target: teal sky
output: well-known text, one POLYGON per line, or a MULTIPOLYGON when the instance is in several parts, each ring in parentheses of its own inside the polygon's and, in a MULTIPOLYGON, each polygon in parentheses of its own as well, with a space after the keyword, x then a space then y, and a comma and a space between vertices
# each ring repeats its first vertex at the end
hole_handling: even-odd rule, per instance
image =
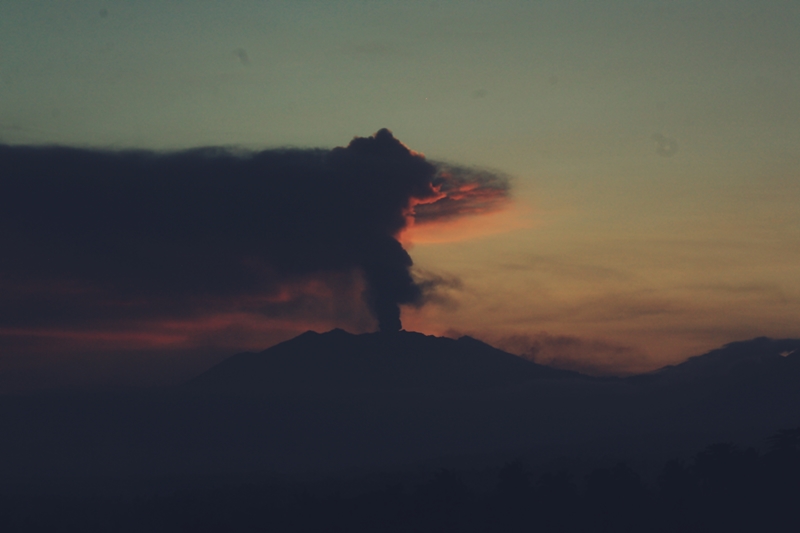
MULTIPOLYGON (((514 202, 509 211, 409 234, 411 255, 421 269, 462 279, 447 301, 403 312, 405 328, 436 334, 463 332, 536 356, 538 360, 602 372, 645 371, 729 342, 759 335, 800 337, 800 4, 796 0, 728 1, 489 2, 269 1, 19 1, 0 2, 0 142, 165 149, 207 145, 334 147, 386 127, 411 148, 434 159, 498 170, 513 177, 514 202)), ((296 332, 284 323, 279 331, 262 324, 251 341, 264 347, 296 332)))

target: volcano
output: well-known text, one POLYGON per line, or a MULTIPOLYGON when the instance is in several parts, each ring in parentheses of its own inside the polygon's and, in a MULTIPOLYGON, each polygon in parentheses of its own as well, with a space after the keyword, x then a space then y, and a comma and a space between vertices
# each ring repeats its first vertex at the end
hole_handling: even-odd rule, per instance
POLYGON ((0 396, 0 416, 5 426, 0 446, 0 479, 171 476, 194 477, 263 471, 294 473, 310 471, 339 472, 352 468, 375 469, 457 457, 500 457, 514 452, 541 464, 559 457, 589 458, 606 457, 654 462, 715 442, 736 442, 757 445, 762 437, 797 425, 800 406, 800 340, 757 339, 732 344, 647 375, 624 378, 598 378, 538 365, 469 337, 453 339, 405 331, 355 334, 336 329, 325 333, 308 332, 258 353, 238 353, 179 387, 123 392, 0 396))
POLYGON ((233 356, 186 384, 187 390, 248 395, 262 395, 343 391, 473 391, 512 386, 539 379, 586 378, 578 373, 539 365, 498 349, 468 336, 453 339, 406 331, 369 333, 357 335, 337 329, 321 334, 311 331, 258 353, 241 353, 233 356))

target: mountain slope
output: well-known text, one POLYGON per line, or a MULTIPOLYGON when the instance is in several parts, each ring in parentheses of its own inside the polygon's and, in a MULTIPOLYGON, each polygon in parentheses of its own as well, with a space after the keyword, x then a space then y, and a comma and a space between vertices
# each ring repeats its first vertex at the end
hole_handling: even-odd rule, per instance
POLYGON ((800 339, 771 339, 764 336, 749 340, 730 343, 701 355, 692 357, 680 364, 667 366, 652 373, 628 378, 635 381, 687 381, 700 380, 723 381, 732 379, 737 381, 768 378, 781 381, 791 375, 800 376, 800 339))
POLYGON ((790 353, 800 341, 760 339, 729 345, 651 375, 622 379, 594 379, 537 365, 467 337, 455 340, 407 332, 354 335, 336 330, 322 334, 310 332, 262 352, 234 356, 179 388, 115 394, 0 396, 0 419, 4 423, 0 449, 0 479, 40 477, 206 475, 267 469, 279 472, 326 471, 415 463, 439 458, 524 453, 542 463, 558 457, 658 460, 719 441, 761 446, 760 439, 783 428, 797 427, 800 417, 800 352, 790 353))
POLYGON ((337 329, 321 334, 310 331, 259 353, 241 353, 230 358, 189 382, 185 388, 197 391, 254 394, 296 393, 338 390, 342 391, 357 390, 476 390, 520 384, 533 379, 583 377, 575 372, 554 369, 530 362, 469 337, 462 337, 457 340, 404 331, 393 333, 375 333, 356 335, 337 329))

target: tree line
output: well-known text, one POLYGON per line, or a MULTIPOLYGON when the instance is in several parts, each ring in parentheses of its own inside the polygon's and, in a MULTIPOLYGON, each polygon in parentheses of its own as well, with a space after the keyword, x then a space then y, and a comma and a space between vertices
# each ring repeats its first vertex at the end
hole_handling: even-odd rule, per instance
POLYGON ((524 460, 511 461, 498 468, 493 486, 479 491, 465 482, 463 472, 446 468, 411 486, 393 482, 348 496, 333 492, 322 495, 303 487, 254 482, 215 488, 185 489, 168 494, 128 498, 11 492, 0 495, 0 530, 8 532, 66 531, 263 532, 587 532, 800 531, 800 519, 796 509, 800 496, 800 428, 781 431, 772 436, 766 453, 728 443, 711 444, 688 461, 667 460, 654 484, 646 485, 638 473, 624 463, 591 471, 583 480, 575 479, 569 471, 547 471, 535 477, 524 460))

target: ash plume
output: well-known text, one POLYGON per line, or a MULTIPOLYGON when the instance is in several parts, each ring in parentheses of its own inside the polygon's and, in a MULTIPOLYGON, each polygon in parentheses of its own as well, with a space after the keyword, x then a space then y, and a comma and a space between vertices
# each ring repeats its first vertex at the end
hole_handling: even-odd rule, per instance
POLYGON ((383 331, 400 330, 400 304, 421 304, 425 286, 415 282, 410 273, 412 260, 397 238, 416 210, 428 222, 478 212, 489 202, 507 199, 507 181, 487 179, 487 173, 446 170, 409 149, 384 128, 371 137, 353 139, 348 146, 331 149, 274 149, 254 152, 213 147, 174 152, 133 150, 119 151, 51 146, 0 146, 0 297, 0 328, 64 325, 74 320, 132 319, 156 310, 170 316, 191 316, 201 301, 235 306, 238 297, 276 293, 280 285, 308 278, 324 279, 331 273, 361 271, 366 287, 362 296, 383 331), (26 293, 39 295, 32 301, 26 293))

